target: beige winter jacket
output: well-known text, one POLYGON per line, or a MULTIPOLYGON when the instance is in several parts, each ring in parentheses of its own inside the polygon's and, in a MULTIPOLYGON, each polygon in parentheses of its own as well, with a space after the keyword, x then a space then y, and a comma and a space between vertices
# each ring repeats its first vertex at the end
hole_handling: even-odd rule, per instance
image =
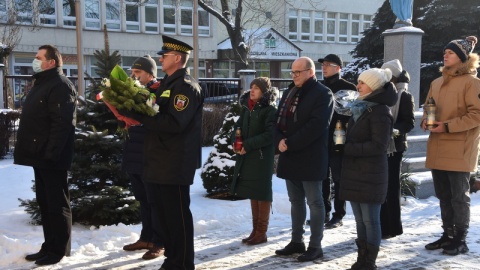
MULTIPOLYGON (((480 81, 476 76, 476 70, 479 58, 477 54, 470 54, 469 60, 456 67, 451 68, 441 67, 442 77, 435 79, 431 84, 427 97, 433 97, 437 105, 436 120, 443 122, 448 124, 448 133, 430 133, 427 146, 426 168, 450 171, 469 172, 477 171, 480 135, 480 81)), ((423 118, 426 118, 425 111, 423 118)))

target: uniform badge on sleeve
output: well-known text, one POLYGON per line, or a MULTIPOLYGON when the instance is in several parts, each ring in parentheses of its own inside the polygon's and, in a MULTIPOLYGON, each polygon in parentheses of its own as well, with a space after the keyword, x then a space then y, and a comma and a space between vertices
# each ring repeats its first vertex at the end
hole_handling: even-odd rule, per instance
POLYGON ((189 100, 187 96, 183 95, 176 95, 174 98, 174 108, 178 111, 182 111, 188 106, 189 100))

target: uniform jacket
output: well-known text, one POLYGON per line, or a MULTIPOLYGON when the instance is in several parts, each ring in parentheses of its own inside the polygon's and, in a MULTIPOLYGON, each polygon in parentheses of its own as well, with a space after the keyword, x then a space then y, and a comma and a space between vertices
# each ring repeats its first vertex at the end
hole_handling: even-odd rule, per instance
MULTIPOLYGON (((287 129, 286 133, 282 132, 276 124, 274 131, 274 147, 278 151, 278 145, 281 139, 286 138, 287 142, 288 150, 279 155, 277 170, 277 177, 285 179, 303 181, 322 181, 327 173, 328 159, 328 145, 327 145, 329 125, 333 111, 333 95, 331 91, 314 77, 312 77, 304 83, 297 93, 299 96, 299 100, 294 117, 287 118, 287 129)), ((278 117, 282 104, 284 103, 289 91, 294 87, 293 82, 283 95, 275 118, 278 122, 278 117)))
POLYGON ((276 106, 275 108, 276 94, 272 90, 268 90, 250 111, 248 103, 250 92, 246 92, 240 99, 242 110, 239 118, 234 127, 234 131, 232 135, 232 144, 235 139, 235 130, 240 126, 243 139, 243 146, 246 152, 246 155, 236 155, 236 160, 232 185, 231 192, 236 195, 245 198, 263 201, 272 201, 272 181, 274 157, 275 152, 273 142, 273 136, 272 132, 275 120, 276 106))
POLYGON ((62 72, 61 67, 39 72, 32 76, 35 80, 32 88, 27 95, 20 118, 20 122, 17 135, 17 140, 14 153, 14 163, 39 168, 66 170, 70 168, 73 156, 74 146, 74 137, 76 121, 76 106, 77 92, 74 85, 70 81, 62 72))
POLYGON ((384 202, 387 193, 388 177, 387 149, 391 137, 393 122, 393 118, 388 107, 394 105, 399 97, 393 84, 389 82, 383 88, 376 90, 364 99, 364 100, 379 103, 366 109, 356 122, 352 117, 349 122, 346 137, 340 183, 340 199, 362 203, 375 203, 380 204, 384 202))
POLYGON ((427 147, 426 168, 450 171, 469 172, 477 171, 478 154, 480 127, 480 81, 476 76, 476 64, 478 61, 478 55, 474 54, 470 54, 470 59, 456 67, 450 68, 443 68, 441 77, 434 80, 431 84, 427 97, 433 97, 436 103, 436 120, 441 122, 448 123, 448 127, 449 133, 430 133, 427 147))
MULTIPOLYGON (((341 90, 356 90, 356 86, 354 84, 347 81, 340 77, 339 73, 334 75, 323 80, 322 83, 329 88, 332 92, 334 94, 341 90)), ((342 124, 343 129, 346 130, 346 125, 348 122, 350 117, 348 116, 339 114, 334 111, 332 117, 330 124, 329 131, 329 137, 328 142, 329 150, 330 154, 336 154, 341 152, 334 151, 333 133, 334 133, 337 121, 340 120, 342 124)))
POLYGON ((187 69, 183 68, 166 77, 156 92, 156 103, 160 106, 159 113, 154 116, 148 116, 122 110, 121 114, 135 119, 142 123, 146 130, 144 145, 144 181, 164 185, 192 185, 195 171, 201 165, 201 133, 203 101, 199 84, 191 77, 187 69))
POLYGON ((400 96, 398 112, 397 118, 394 124, 393 128, 398 130, 400 134, 394 137, 395 146, 396 152, 403 152, 408 148, 407 139, 407 133, 411 131, 414 128, 415 118, 414 114, 415 110, 414 100, 413 97, 405 88, 406 83, 398 83, 394 86, 396 86, 397 90, 403 89, 404 90, 400 96))
MULTIPOLYGON (((122 160, 122 167, 125 172, 141 175, 143 174, 144 145, 145 129, 142 124, 136 126, 131 126, 128 130, 128 136, 125 140, 124 145, 122 160)), ((145 86, 153 93, 157 91, 160 81, 153 80, 145 86)))

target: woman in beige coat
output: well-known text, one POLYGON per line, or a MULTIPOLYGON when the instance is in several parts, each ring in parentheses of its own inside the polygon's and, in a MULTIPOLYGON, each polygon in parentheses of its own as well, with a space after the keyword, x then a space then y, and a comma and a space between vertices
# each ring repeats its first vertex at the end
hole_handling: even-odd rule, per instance
MULTIPOLYGON (((477 41, 476 37, 471 36, 463 40, 454 40, 447 44, 444 50, 444 65, 441 69, 442 76, 432 82, 428 93, 427 100, 432 97, 436 103, 436 116, 433 128, 431 128, 427 148, 426 167, 431 169, 436 195, 440 202, 442 225, 444 232, 440 239, 425 246, 427 250, 443 249, 443 254, 454 255, 469 252, 465 241, 469 227, 470 213, 469 178, 471 172, 476 171, 478 158, 480 135, 480 80, 476 77, 479 57, 476 53, 472 53, 477 41)), ((426 130, 426 112, 421 123, 423 129, 426 130)))

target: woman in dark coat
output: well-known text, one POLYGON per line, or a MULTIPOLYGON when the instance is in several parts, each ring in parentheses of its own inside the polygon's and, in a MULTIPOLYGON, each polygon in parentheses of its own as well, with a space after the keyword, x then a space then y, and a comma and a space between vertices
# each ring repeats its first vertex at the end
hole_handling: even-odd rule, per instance
POLYGON ((391 82, 394 83, 398 93, 398 99, 396 104, 390 108, 393 117, 394 125, 394 133, 390 141, 389 148, 387 152, 388 156, 388 181, 387 196, 385 201, 381 207, 380 215, 382 239, 386 239, 394 237, 403 233, 401 217, 401 185, 400 180, 402 159, 407 148, 407 133, 411 131, 414 127, 414 113, 415 109, 413 96, 408 92, 409 76, 408 72, 402 68, 401 62, 397 59, 383 63, 382 68, 389 68, 392 72, 392 77, 391 82))
POLYGON ((348 124, 340 184, 340 199, 350 201, 356 222, 358 254, 357 262, 350 269, 376 269, 375 263, 381 241, 380 212, 381 205, 386 198, 388 179, 387 148, 391 137, 393 122, 392 116, 388 107, 394 105, 397 100, 397 93, 393 84, 389 82, 392 76, 390 69, 378 69, 374 68, 363 72, 359 77, 357 86, 360 96, 351 105, 352 116, 348 124))
POLYGON ((242 239, 242 242, 249 245, 254 245, 266 242, 267 240, 266 232, 268 227, 269 217, 272 199, 272 180, 274 156, 273 136, 272 132, 276 110, 275 102, 276 98, 276 94, 271 87, 270 79, 262 76, 253 80, 250 85, 250 91, 246 92, 240 99, 242 110, 232 135, 232 144, 235 139, 235 131, 240 128, 243 139, 243 147, 236 157, 236 162, 233 181, 231 188, 231 192, 240 197, 251 199, 252 219, 253 229, 249 237, 242 239))

